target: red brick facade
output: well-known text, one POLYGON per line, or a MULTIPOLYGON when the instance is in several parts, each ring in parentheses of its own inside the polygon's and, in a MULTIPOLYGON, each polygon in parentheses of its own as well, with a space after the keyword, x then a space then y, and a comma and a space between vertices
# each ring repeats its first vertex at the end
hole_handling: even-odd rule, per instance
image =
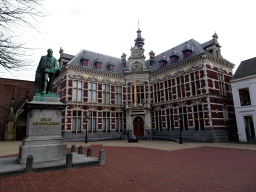
POLYGON ((21 80, 9 79, 0 78, 0 128, 0 140, 4 140, 4 136, 6 125, 5 119, 6 120, 7 120, 10 108, 11 103, 12 95, 14 96, 15 104, 15 106, 18 106, 26 97, 26 92, 28 89, 28 95, 29 99, 33 99, 35 89, 35 85, 33 81, 25 81, 21 80))

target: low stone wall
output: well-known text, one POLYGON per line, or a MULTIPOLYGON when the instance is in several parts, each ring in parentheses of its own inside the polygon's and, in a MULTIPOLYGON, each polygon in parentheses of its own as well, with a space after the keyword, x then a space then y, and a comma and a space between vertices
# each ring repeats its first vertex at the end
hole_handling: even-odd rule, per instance
MULTIPOLYGON (((220 130, 216 131, 215 129, 213 132, 212 128, 209 127, 199 131, 198 130, 190 129, 181 132, 183 141, 184 140, 190 141, 209 142, 228 142, 228 135, 226 130, 220 130)), ((180 134, 180 130, 178 129, 173 130, 175 131, 169 131, 166 129, 161 130, 163 131, 153 131, 153 135, 155 134, 156 136, 163 137, 171 137, 179 139, 180 134)))
MULTIPOLYGON (((114 139, 120 137, 120 140, 123 133, 121 132, 116 132, 114 129, 113 131, 107 132, 98 131, 95 133, 88 133, 87 137, 88 139, 88 141, 99 140, 104 139, 108 139, 112 138, 114 139)), ((64 137, 65 141, 84 141, 85 139, 86 132, 85 131, 81 131, 83 132, 79 134, 75 134, 71 132, 64 132, 64 137)))

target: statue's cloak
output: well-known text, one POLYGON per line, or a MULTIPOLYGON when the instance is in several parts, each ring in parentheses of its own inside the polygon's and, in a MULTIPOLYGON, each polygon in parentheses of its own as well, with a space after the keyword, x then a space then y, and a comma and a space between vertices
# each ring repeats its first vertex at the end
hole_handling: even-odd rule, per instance
POLYGON ((56 58, 52 57, 51 59, 47 56, 42 56, 40 60, 39 64, 37 68, 35 76, 35 80, 36 88, 38 92, 41 92, 44 85, 44 73, 51 73, 56 74, 60 72, 56 58))

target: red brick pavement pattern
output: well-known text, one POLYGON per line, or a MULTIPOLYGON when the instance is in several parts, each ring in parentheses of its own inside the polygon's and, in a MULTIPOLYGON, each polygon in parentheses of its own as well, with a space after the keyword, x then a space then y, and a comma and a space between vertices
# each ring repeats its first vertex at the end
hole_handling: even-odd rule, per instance
POLYGON ((115 191, 119 192, 128 191, 153 191, 157 192, 164 191, 203 191, 207 192, 216 191, 249 192, 256 191, 256 151, 213 147, 203 147, 171 151, 167 151, 154 149, 135 147, 110 147, 98 145, 92 145, 93 152, 93 156, 98 157, 100 148, 104 148, 106 155, 106 164, 102 166, 87 167, 67 170, 38 173, 10 177, 0 178, 0 192, 19 191, 75 191, 73 192, 82 191, 115 191))

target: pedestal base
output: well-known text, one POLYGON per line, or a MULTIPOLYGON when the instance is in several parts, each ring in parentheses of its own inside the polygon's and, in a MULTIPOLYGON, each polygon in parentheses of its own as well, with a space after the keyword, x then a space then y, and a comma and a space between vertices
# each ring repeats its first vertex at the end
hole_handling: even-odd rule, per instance
POLYGON ((31 154, 34 158, 34 162, 41 162, 57 160, 61 160, 66 158, 66 154, 67 152, 66 148, 67 146, 64 142, 64 138, 61 136, 42 136, 40 137, 29 137, 25 138, 22 142, 22 145, 20 145, 19 154, 18 160, 20 164, 26 163, 27 157, 31 154))

